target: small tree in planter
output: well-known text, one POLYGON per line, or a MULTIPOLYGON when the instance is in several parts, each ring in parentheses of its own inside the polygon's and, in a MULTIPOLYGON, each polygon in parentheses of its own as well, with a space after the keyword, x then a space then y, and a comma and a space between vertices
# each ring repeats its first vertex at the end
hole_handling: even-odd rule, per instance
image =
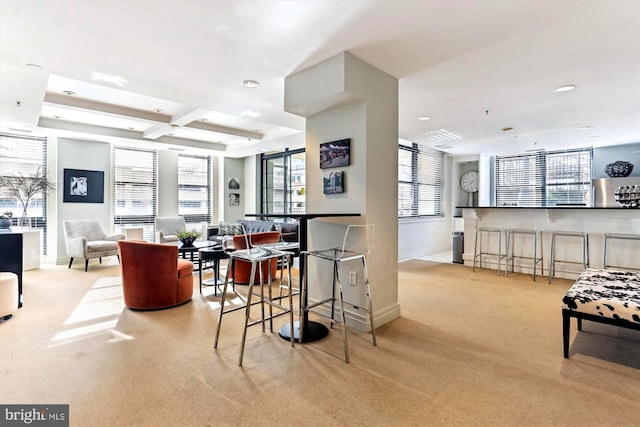
POLYGON ((17 225, 30 228, 31 225, 28 216, 28 207, 32 198, 37 195, 55 189, 55 186, 50 182, 46 176, 42 174, 41 167, 38 167, 37 171, 32 176, 25 176, 21 173, 18 175, 4 176, 0 176, 0 188, 5 188, 10 196, 16 197, 20 202, 23 209, 22 215, 17 225))

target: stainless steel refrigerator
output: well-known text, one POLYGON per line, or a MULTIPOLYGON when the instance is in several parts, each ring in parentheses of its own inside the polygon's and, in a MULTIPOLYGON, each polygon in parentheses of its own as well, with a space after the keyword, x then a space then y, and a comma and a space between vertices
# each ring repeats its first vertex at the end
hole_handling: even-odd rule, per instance
MULTIPOLYGON (((622 186, 640 186, 640 177, 626 177, 622 178, 610 178, 592 179, 592 189, 593 207, 622 207, 616 200, 615 193, 618 188, 622 186)), ((640 197, 639 193, 636 197, 640 197)))

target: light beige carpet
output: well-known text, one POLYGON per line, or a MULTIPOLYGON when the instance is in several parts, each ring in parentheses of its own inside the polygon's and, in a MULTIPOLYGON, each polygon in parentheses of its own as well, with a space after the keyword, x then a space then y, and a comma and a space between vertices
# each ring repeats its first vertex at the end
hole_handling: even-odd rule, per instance
MULTIPOLYGON (((69 403, 72 426, 481 426, 635 426, 640 424, 640 332, 586 322, 577 337, 573 320, 571 359, 563 359, 560 299, 573 282, 556 278, 551 286, 543 278, 534 283, 529 275, 497 276, 495 271, 472 271, 461 265, 411 261, 399 265, 399 295, 402 317, 378 328, 378 347, 372 347, 369 334, 350 331, 351 364, 344 364, 340 329, 333 330, 325 340, 291 348, 287 342, 256 327, 250 328, 243 368, 237 366, 242 312, 225 317, 218 351, 212 348, 219 300, 208 287, 201 297, 195 279, 193 302, 173 309, 151 312, 134 312, 123 307, 117 263, 108 260, 102 265, 92 265, 88 273, 63 266, 49 266, 24 273, 24 306, 14 319, 0 325, 0 403, 69 403)), ((281 316, 276 327, 287 321, 281 316)))

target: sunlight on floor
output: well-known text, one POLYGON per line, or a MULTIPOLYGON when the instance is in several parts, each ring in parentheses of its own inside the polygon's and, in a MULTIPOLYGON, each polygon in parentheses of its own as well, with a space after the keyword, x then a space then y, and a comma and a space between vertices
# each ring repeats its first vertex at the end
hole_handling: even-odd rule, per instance
POLYGON ((117 324, 120 315, 125 307, 123 299, 120 275, 99 279, 85 295, 62 325, 73 325, 71 329, 66 329, 55 334, 51 341, 54 346, 73 342, 102 334, 111 331, 110 337, 116 337, 120 339, 134 339, 132 337, 114 330, 117 324))
POLYGON ((452 263, 452 251, 450 250, 448 251, 441 252, 439 253, 433 254, 423 257, 418 258, 416 259, 435 262, 444 263, 452 263))

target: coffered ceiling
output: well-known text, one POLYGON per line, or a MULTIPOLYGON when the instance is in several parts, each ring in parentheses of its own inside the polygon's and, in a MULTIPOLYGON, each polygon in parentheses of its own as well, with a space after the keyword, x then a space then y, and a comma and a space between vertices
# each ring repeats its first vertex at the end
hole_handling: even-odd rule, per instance
POLYGON ((186 0, 146 1, 49 0, 0 0, 0 125, 3 132, 62 135, 69 137, 175 149, 192 148, 235 158, 266 151, 304 146, 305 119, 283 111, 284 78, 345 50, 399 79, 399 137, 455 154, 464 155, 621 144, 640 142, 640 1, 636 0, 475 0, 226 1, 186 0), (259 87, 247 88, 240 83, 245 80, 259 81, 259 87), (553 92, 563 85, 575 85, 571 92, 553 92))

